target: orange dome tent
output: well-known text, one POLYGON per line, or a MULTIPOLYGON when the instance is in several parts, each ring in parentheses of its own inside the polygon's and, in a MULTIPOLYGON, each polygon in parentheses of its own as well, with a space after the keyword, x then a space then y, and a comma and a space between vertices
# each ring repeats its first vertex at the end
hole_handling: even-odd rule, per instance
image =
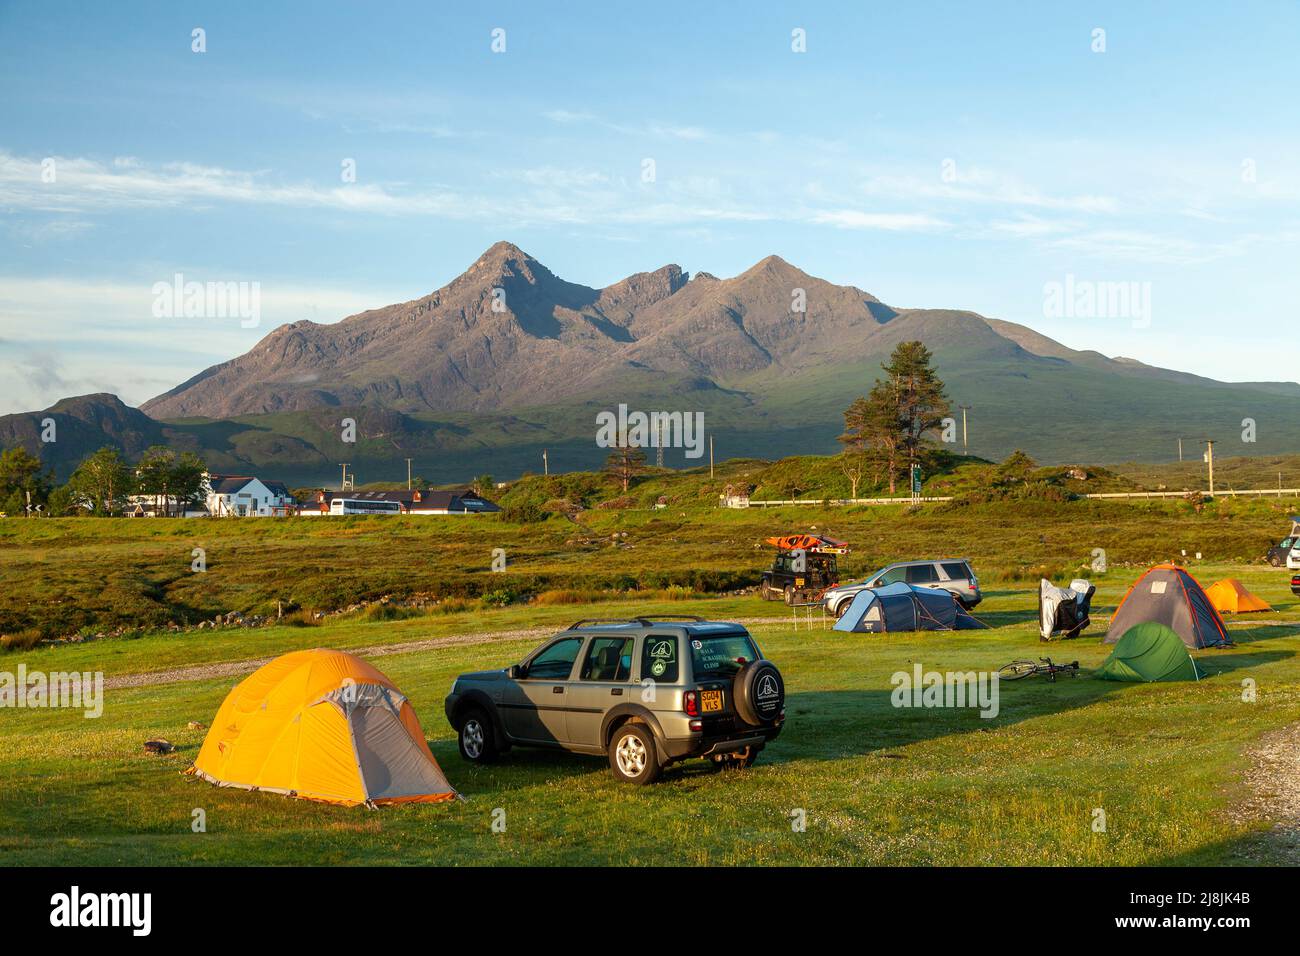
POLYGON ((343 652, 318 649, 288 653, 264 665, 235 687, 222 704, 193 766, 187 771, 219 786, 267 791, 349 806, 442 801, 456 797, 428 747, 413 707, 388 678, 365 661, 343 652))
POLYGON ((1223 579, 1206 588, 1206 594, 1216 609, 1221 613, 1226 612, 1237 613, 1263 611, 1272 611, 1271 606, 1247 590, 1238 579, 1223 579))

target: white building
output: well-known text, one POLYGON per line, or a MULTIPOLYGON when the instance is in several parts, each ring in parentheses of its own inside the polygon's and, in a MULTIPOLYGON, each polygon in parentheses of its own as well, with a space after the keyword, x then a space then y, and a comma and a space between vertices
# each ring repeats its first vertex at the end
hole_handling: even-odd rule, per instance
POLYGON ((209 514, 216 517, 231 516, 285 516, 297 514, 297 502, 281 482, 261 480, 255 477, 208 474, 204 479, 202 489, 209 514))

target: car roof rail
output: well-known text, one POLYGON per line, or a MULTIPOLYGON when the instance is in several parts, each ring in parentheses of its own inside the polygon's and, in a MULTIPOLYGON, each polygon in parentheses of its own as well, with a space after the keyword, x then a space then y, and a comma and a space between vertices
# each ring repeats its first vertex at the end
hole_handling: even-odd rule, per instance
POLYGON ((703 623, 706 619, 697 615, 689 614, 661 614, 657 615, 646 615, 623 619, 619 618, 586 618, 578 620, 569 625, 568 630, 578 629, 589 625, 612 624, 637 624, 643 626, 650 626, 657 622, 676 621, 680 620, 690 623, 703 623))
POLYGON ((641 619, 598 618, 584 618, 576 621, 569 625, 568 630, 578 629, 585 626, 600 624, 630 624, 641 623, 641 619))
POLYGON ((657 622, 661 622, 681 620, 693 623, 702 623, 706 620, 698 615, 688 614, 661 614, 652 616, 640 616, 635 619, 639 623, 646 625, 650 625, 657 622))

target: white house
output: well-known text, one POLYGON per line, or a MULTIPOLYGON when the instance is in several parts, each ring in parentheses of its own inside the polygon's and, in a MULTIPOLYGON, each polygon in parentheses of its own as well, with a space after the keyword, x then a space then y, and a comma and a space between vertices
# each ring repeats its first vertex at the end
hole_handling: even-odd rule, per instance
POLYGON ((287 516, 297 514, 297 503, 283 483, 275 481, 263 481, 255 477, 209 474, 204 477, 202 489, 205 497, 208 513, 216 517, 229 516, 287 516))

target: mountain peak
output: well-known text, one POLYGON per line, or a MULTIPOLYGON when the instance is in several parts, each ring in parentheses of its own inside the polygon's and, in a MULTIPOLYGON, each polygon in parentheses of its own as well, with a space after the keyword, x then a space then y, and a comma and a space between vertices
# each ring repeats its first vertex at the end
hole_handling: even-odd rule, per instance
POLYGON ((502 240, 494 243, 479 257, 471 268, 488 263, 501 263, 512 259, 527 261, 536 261, 533 257, 509 241, 502 240))
POLYGON ((46 409, 47 412, 72 413, 94 406, 106 407, 116 411, 128 411, 132 410, 114 393, 101 392, 68 397, 61 399, 46 409))
POLYGON ((777 255, 773 254, 767 256, 736 277, 738 279, 765 275, 785 278, 790 277, 807 275, 802 270, 777 255))

